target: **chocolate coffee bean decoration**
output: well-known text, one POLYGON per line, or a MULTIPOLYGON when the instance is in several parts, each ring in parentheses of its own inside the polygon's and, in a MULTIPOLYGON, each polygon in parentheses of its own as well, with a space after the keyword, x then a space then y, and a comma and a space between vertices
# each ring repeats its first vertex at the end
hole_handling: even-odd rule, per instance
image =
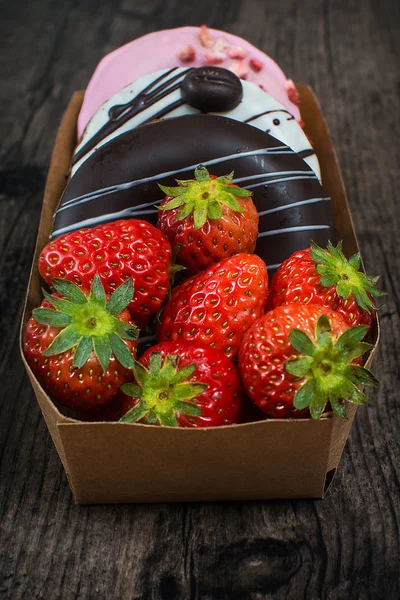
POLYGON ((211 66, 193 69, 186 75, 181 84, 181 93, 183 101, 191 106, 205 113, 210 112, 221 112, 231 110, 237 106, 242 99, 243 93, 243 89, 240 79, 233 73, 227 69, 211 66))

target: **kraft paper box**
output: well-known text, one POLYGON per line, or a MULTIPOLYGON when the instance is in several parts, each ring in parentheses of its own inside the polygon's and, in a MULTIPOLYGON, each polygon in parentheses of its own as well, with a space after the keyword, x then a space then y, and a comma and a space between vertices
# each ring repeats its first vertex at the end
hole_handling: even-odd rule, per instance
MULTIPOLYGON (((21 352, 24 363, 48 428, 66 472, 76 504, 140 502, 230 500, 282 498, 322 498, 336 470, 356 411, 355 406, 348 406, 349 419, 344 423, 331 414, 319 420, 267 420, 218 428, 190 429, 163 428, 149 425, 100 422, 90 423, 78 421, 61 414, 34 377, 21 352)), ((76 124, 84 92, 76 92, 72 98, 59 128, 46 185, 36 250, 26 300, 21 332, 32 311, 41 301, 41 282, 36 265, 38 254, 47 242, 51 229, 52 217, 64 188, 71 158, 76 142, 76 124)), ((309 86, 300 85, 302 118, 321 165, 323 185, 331 196, 338 239, 342 239, 345 254, 355 253, 358 248, 341 175, 334 148, 317 100, 309 86)), ((379 338, 378 328, 374 334, 374 342, 379 338)))

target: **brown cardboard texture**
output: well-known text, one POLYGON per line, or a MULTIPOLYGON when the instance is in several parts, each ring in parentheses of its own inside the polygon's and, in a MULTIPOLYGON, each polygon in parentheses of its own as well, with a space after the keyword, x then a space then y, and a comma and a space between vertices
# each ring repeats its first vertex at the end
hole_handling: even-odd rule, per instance
MULTIPOLYGON (((23 360, 48 428, 66 472, 76 503, 101 503, 226 500, 282 498, 322 498, 337 467, 356 411, 352 405, 348 407, 349 420, 342 422, 331 414, 319 420, 269 420, 217 428, 195 429, 177 429, 138 424, 108 423, 83 423, 62 415, 37 382, 22 354, 23 360)), ((21 332, 32 311, 41 302, 40 279, 36 265, 39 252, 47 242, 51 229, 52 217, 64 188, 71 157, 76 141, 76 123, 84 92, 76 92, 73 97, 62 120, 52 158, 46 186, 35 255, 32 268, 21 332)), ((317 100, 309 86, 299 85, 302 117, 321 165, 323 183, 332 200, 338 239, 343 239, 345 253, 357 252, 357 244, 335 151, 317 100)))

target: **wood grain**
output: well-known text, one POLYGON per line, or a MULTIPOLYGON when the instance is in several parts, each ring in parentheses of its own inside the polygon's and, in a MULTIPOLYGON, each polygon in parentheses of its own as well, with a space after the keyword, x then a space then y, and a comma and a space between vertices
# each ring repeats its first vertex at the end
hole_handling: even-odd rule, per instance
POLYGON ((1 563, 0 597, 5 599, 196 600, 333 599, 394 599, 399 597, 399 423, 398 397, 400 277, 398 188, 400 159, 399 118, 400 4, 393 0, 302 0, 242 0, 205 0, 196 4, 174 0, 103 0, 40 0, 0 2, 0 205, 1 417, 1 563), (338 152, 367 272, 383 275, 381 286, 388 294, 381 312, 382 340, 374 368, 383 383, 366 409, 359 410, 337 475, 325 501, 282 501, 211 504, 74 507, 62 467, 50 440, 19 358, 17 339, 19 321, 39 217, 43 187, 57 125, 73 91, 85 86, 98 60, 108 51, 150 30, 203 22, 245 37, 271 55, 294 80, 311 83, 319 97, 338 152))

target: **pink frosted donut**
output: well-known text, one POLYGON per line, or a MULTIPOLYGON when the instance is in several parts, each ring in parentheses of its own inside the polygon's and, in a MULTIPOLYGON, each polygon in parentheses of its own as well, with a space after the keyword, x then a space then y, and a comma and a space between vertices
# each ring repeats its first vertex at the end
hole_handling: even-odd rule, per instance
POLYGON ((284 106, 296 119, 300 120, 296 89, 292 81, 288 80, 277 64, 265 54, 243 39, 228 33, 203 27, 185 27, 150 33, 119 48, 104 57, 98 65, 87 87, 83 104, 78 120, 78 139, 80 139, 87 124, 99 107, 117 91, 139 78, 148 73, 181 65, 197 67, 207 65, 218 65, 231 70, 244 79, 256 83, 284 106))

